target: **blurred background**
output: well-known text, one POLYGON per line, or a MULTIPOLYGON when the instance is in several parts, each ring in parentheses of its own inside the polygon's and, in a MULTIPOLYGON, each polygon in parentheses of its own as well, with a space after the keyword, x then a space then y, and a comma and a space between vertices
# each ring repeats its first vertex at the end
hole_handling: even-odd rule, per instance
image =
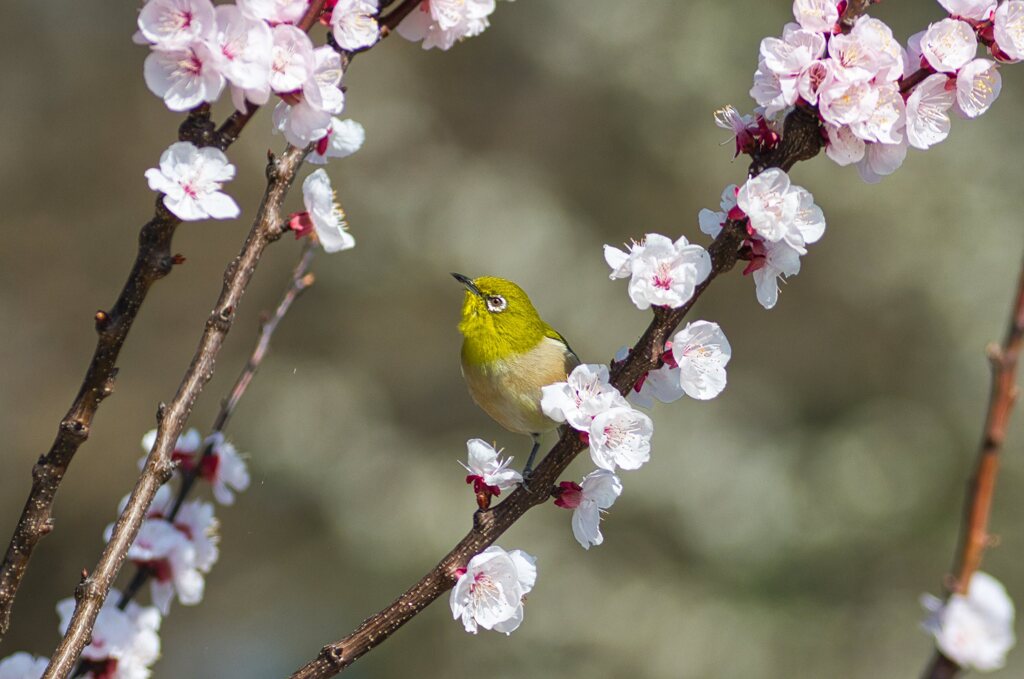
MULTIPOLYGON (((254 482, 233 507, 221 508, 221 554, 199 607, 174 606, 162 629, 163 655, 154 677, 283 677, 387 603, 430 568, 469 528, 475 503, 460 466, 468 437, 495 440, 522 463, 529 441, 500 429, 470 402, 458 370, 460 289, 447 272, 513 277, 587 361, 605 361, 640 333, 650 318, 630 304, 623 281, 609 282, 601 248, 656 231, 706 244, 695 215, 746 172, 711 113, 729 102, 746 111, 759 41, 791 19, 789 1, 501 2, 488 32, 443 54, 395 38, 355 60, 347 77, 348 115, 364 123, 369 137, 361 153, 329 167, 358 243, 355 251, 317 258, 317 284, 294 306, 228 432, 248 457, 254 482)), ((1023 247, 1019 120, 1024 98, 1023 66, 1003 69, 1003 95, 980 121, 954 121, 951 138, 928 153, 912 152, 901 171, 874 187, 822 157, 792 172, 825 210, 829 228, 769 314, 738 269, 716 282, 691 315, 720 322, 734 347, 727 390, 712 402, 685 401, 656 409, 653 461, 624 477, 625 491, 604 522, 605 544, 586 553, 571 537, 569 513, 550 505, 533 510, 499 542, 537 555, 540 575, 519 632, 468 637, 441 600, 351 670, 352 677, 758 677, 917 677, 932 650, 920 627, 919 593, 939 593, 956 544, 963 493, 976 450, 988 389, 985 343, 1002 337, 1023 247)), ((142 83, 144 49, 132 45, 135 3, 14 3, 6 5, 1 46, 0 181, 6 227, 0 258, 0 533, 5 545, 29 488, 31 464, 49 446, 93 350, 92 314, 112 303, 134 258, 137 229, 153 212, 143 173, 174 138, 179 120, 142 83)), ((154 287, 122 353, 118 383, 59 491, 55 530, 36 550, 0 658, 21 649, 48 656, 58 640, 55 607, 99 557, 102 530, 136 479, 141 435, 155 425, 156 404, 173 396, 262 191, 265 153, 283 148, 264 110, 229 153, 240 174, 228 189, 244 208, 241 221, 184 224, 174 244, 188 262, 154 287)), ((301 246, 289 237, 269 249, 190 424, 205 431, 252 347, 259 312, 276 304, 301 246)), ((1024 602, 1024 416, 1017 416, 1010 434, 992 522, 1001 541, 983 565, 1024 602)), ((923 0, 874 8, 901 40, 944 15, 938 4, 923 0)), ((1016 651, 999 677, 1023 676, 1024 651, 1016 651)), ((570 470, 574 480, 591 469, 586 454, 570 470)), ((297 189, 287 208, 302 209, 297 189)))

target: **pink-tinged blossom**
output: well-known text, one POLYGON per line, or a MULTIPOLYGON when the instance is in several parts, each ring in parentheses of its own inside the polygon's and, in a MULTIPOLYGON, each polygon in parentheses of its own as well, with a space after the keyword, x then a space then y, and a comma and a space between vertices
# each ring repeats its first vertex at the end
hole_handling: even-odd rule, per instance
POLYGON ((902 76, 903 69, 904 50, 899 41, 895 39, 889 26, 882 21, 872 16, 862 15, 856 21, 850 33, 869 51, 874 60, 875 77, 876 81, 896 81, 902 76))
POLYGON ((214 7, 210 0, 148 0, 139 13, 138 20, 139 32, 143 40, 159 50, 182 50, 194 43, 205 40, 212 34, 215 27, 214 7))
POLYGON ((768 241, 775 242, 785 237, 796 215, 800 200, 798 194, 792 190, 792 186, 787 173, 779 168, 769 168, 757 176, 749 179, 740 188, 736 196, 737 205, 746 214, 750 221, 750 227, 761 237, 768 241))
POLYGON ((890 144, 896 144, 901 142, 903 138, 902 130, 905 126, 906 120, 906 105, 897 85, 887 82, 874 87, 878 93, 878 99, 874 109, 866 118, 850 123, 851 131, 862 140, 890 144))
POLYGON ((817 105, 821 90, 831 79, 833 66, 833 62, 830 58, 813 61, 802 73, 797 80, 797 92, 801 98, 813 105, 817 105))
POLYGON ((204 578, 196 564, 196 549, 185 534, 163 518, 150 518, 145 520, 127 554, 127 558, 138 567, 149 573, 151 598, 155 606, 164 614, 168 613, 175 594, 183 605, 195 605, 201 601, 204 591, 204 578))
POLYGON ((757 267, 752 273, 755 284, 756 296, 760 304, 766 309, 772 309, 777 302, 779 290, 778 279, 796 275, 800 272, 800 253, 784 241, 774 242, 764 242, 759 249, 757 267))
POLYGON ((978 117, 987 111, 1001 92, 1001 78, 997 65, 994 61, 986 59, 975 59, 959 70, 956 80, 956 108, 959 114, 967 118, 978 117))
MULTIPOLYGON (((737 184, 730 184, 723 189, 720 201, 720 211, 715 211, 705 208, 701 209, 698 214, 698 221, 700 230, 712 238, 717 238, 730 215, 737 208, 736 197, 738 190, 737 184)), ((735 215, 741 219, 742 214, 735 215)))
POLYGON ((908 143, 905 137, 900 144, 884 144, 870 143, 866 145, 864 156, 857 164, 857 168, 862 180, 868 183, 877 183, 884 177, 893 173, 901 166, 907 154, 908 143))
POLYGON ((848 125, 837 126, 826 122, 824 126, 827 136, 826 155, 840 166, 844 166, 859 162, 865 156, 865 141, 858 137, 848 125))
POLYGON ((820 89, 818 99, 819 110, 824 121, 837 125, 848 125, 869 120, 879 103, 880 95, 879 88, 869 81, 847 79, 848 70, 829 79, 820 89))
POLYGON ((750 129, 755 125, 753 115, 741 115, 733 106, 726 106, 714 113, 715 122, 718 127, 732 131, 735 144, 735 157, 741 153, 754 149, 754 137, 750 129))
POLYGON ((571 525, 574 537, 584 549, 601 544, 604 540, 600 528, 601 514, 613 505, 615 501, 621 494, 623 488, 620 478, 611 471, 600 469, 587 474, 579 484, 572 482, 560 482, 560 490, 554 502, 556 506, 573 510, 571 525))
POLYGON ((173 111, 185 111, 205 102, 211 103, 217 100, 225 85, 225 78, 219 67, 219 59, 206 42, 196 42, 180 49, 154 50, 147 57, 144 63, 144 78, 148 88, 155 94, 164 99, 166 106, 173 111))
POLYGON ((316 65, 313 46, 307 34, 294 26, 281 24, 274 27, 272 32, 273 44, 269 81, 272 91, 284 94, 299 92, 312 75, 316 65))
POLYGON ((335 41, 343 49, 353 51, 367 48, 376 43, 379 38, 379 28, 377 20, 378 8, 376 0, 339 0, 332 10, 330 24, 335 41))
POLYGON ((235 89, 253 93, 249 100, 261 104, 266 102, 270 91, 269 77, 273 51, 273 33, 265 22, 246 18, 235 5, 221 5, 216 8, 217 27, 214 41, 220 61, 220 70, 235 89))
POLYGON ((989 19, 998 4, 993 0, 938 0, 940 5, 953 17, 978 21, 989 19))
POLYGON ((582 432, 588 432, 594 417, 613 407, 628 405, 617 389, 610 385, 608 367, 604 365, 590 364, 581 364, 570 373, 565 382, 560 382, 542 387, 541 407, 544 414, 557 422, 566 422, 575 429, 582 432))
POLYGON ((472 439, 467 442, 468 459, 466 463, 461 463, 468 473, 466 477, 466 483, 472 483, 477 494, 485 492, 492 496, 499 496, 502 490, 506 490, 513 487, 522 482, 522 477, 516 470, 509 468, 513 458, 500 459, 500 452, 491 445, 480 439, 472 439))
POLYGON ((237 217, 240 213, 239 207, 231 197, 220 190, 223 183, 232 179, 236 170, 221 150, 211 147, 199 148, 190 142, 176 142, 161 154, 159 168, 147 169, 145 176, 151 189, 164 194, 163 203, 173 214, 185 221, 208 219, 229 219, 237 217))
POLYGON ((495 0, 426 0, 406 16, 396 29, 403 38, 414 42, 421 41, 423 49, 439 48, 448 51, 456 42, 482 33, 489 25, 488 17, 494 12, 496 5, 495 0))
MULTIPOLYGON (((199 449, 203 442, 201 434, 195 428, 191 428, 179 436, 175 444, 172 454, 173 461, 180 461, 192 457, 199 449)), ((144 451, 145 455, 140 461, 140 469, 155 443, 157 435, 157 429, 152 429, 143 436, 141 444, 144 451)))
POLYGON ((948 87, 949 77, 941 72, 929 76, 916 86, 906 103, 906 114, 907 118, 906 133, 910 145, 919 149, 925 149, 944 140, 948 135, 950 128, 950 120, 947 112, 953 106, 955 98, 955 88, 948 87))
POLYGON ((326 136, 331 126, 333 115, 341 113, 344 107, 344 95, 340 87, 343 72, 340 55, 331 47, 325 46, 314 50, 315 67, 311 75, 303 85, 301 95, 293 95, 296 99, 293 103, 279 102, 273 114, 275 128, 284 134, 287 141, 294 146, 303 146, 326 136))
POLYGON ((187 471, 195 468, 197 464, 199 477, 211 484, 212 491, 215 498, 222 505, 233 505, 236 492, 241 492, 247 489, 250 483, 250 477, 247 466, 235 447, 224 438, 223 434, 217 432, 207 439, 206 444, 212 447, 210 454, 196 459, 195 455, 181 462, 182 468, 187 471))
POLYGON ((272 25, 281 24, 295 24, 305 15, 309 5, 309 0, 236 0, 236 4, 243 13, 250 18, 267 22, 272 25))
POLYGON ((697 285, 706 280, 711 270, 710 256, 703 247, 689 243, 684 236, 674 242, 661 234, 647 234, 641 243, 632 245, 628 252, 606 245, 604 249, 605 258, 612 270, 610 279, 630 277, 628 288, 630 298, 639 309, 646 309, 653 305, 678 308, 692 298, 697 285))
POLYGON ((824 36, 820 33, 802 29, 796 24, 785 25, 782 38, 764 38, 760 45, 761 62, 771 71, 781 78, 791 80, 797 77, 816 60, 824 55, 826 45, 824 36))
POLYGON ((764 111, 766 117, 774 119, 780 112, 784 111, 796 101, 793 97, 796 93, 796 89, 784 88, 779 75, 771 70, 765 63, 763 57, 759 62, 758 67, 754 74, 753 85, 749 91, 750 95, 764 111))
MULTIPOLYGON (((147 679, 151 674, 151 667, 160 656, 160 641, 158 633, 161 622, 161 613, 153 606, 141 606, 131 601, 123 611, 116 606, 122 594, 112 587, 96 619, 89 645, 84 648, 81 655, 85 679, 147 679)), ((75 609, 75 602, 73 598, 61 600, 57 605, 57 611, 60 619, 59 630, 62 635, 66 633, 75 609)))
POLYGON ((672 341, 672 353, 678 368, 679 382, 684 392, 693 399, 706 400, 714 398, 726 387, 726 367, 731 357, 731 346, 718 324, 706 321, 694 321, 674 335, 672 341))
POLYGON ((361 148, 365 140, 365 131, 362 125, 356 121, 349 119, 342 120, 332 117, 326 134, 318 140, 316 145, 307 158, 308 163, 321 165, 327 163, 329 158, 343 158, 353 154, 361 148))
POLYGON ((926 594, 921 597, 921 603, 930 614, 923 624, 924 629, 934 636, 938 648, 943 654, 965 670, 992 671, 1003 667, 1007 653, 1016 643, 1013 627, 1015 614, 1014 606, 1003 585, 987 573, 977 571, 971 578, 967 594, 953 593, 945 603, 932 595, 926 594))
POLYGON ((355 240, 347 230, 344 212, 338 202, 325 169, 318 169, 306 178, 303 183, 303 196, 306 212, 291 215, 289 226, 296 234, 297 238, 314 230, 320 244, 326 252, 331 253, 349 249, 355 246, 355 240))
POLYGON ((1011 60, 1019 60, 1024 59, 1024 1, 1018 0, 1008 0, 1000 4, 994 14, 994 38, 999 51, 1011 60))
POLYGON ((921 40, 920 47, 924 57, 937 72, 954 73, 975 57, 977 50, 977 39, 973 27, 965 21, 949 18, 930 24, 921 40))
POLYGON ((499 546, 493 545, 469 560, 466 569, 460 573, 451 593, 449 602, 453 618, 462 622, 466 631, 475 634, 480 627, 509 634, 520 626, 524 614, 523 599, 532 589, 536 581, 537 572, 534 557, 520 550, 506 551, 499 546))
POLYGON ((45 671, 50 660, 45 657, 37 657, 25 652, 18 652, 0 661, 0 679, 39 679, 45 671))
POLYGON ((617 468, 628 470, 636 470, 650 459, 650 440, 653 434, 653 422, 647 415, 624 403, 597 414, 590 423, 589 432, 589 448, 592 461, 600 468, 613 471, 617 468))
POLYGON ((793 16, 803 29, 810 31, 825 33, 831 33, 839 18, 838 3, 833 0, 793 0, 793 16))

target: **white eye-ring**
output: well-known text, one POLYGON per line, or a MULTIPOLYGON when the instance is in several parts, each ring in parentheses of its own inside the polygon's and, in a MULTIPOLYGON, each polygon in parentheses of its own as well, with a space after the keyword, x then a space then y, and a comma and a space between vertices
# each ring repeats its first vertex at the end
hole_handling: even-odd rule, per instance
POLYGON ((486 298, 486 303, 488 310, 493 313, 499 313, 505 310, 507 306, 507 302, 504 297, 497 295, 491 295, 486 298))

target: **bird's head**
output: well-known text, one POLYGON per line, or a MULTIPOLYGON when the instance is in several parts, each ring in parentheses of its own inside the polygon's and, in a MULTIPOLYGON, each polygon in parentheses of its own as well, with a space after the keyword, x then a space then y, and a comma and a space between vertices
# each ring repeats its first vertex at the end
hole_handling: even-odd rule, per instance
POLYGON ((461 274, 452 273, 453 277, 466 288, 459 330, 466 340, 464 351, 470 350, 474 355, 465 358, 487 361, 504 358, 512 354, 525 352, 535 347, 544 337, 546 326, 527 295, 518 285, 508 280, 488 276, 472 279, 461 274))

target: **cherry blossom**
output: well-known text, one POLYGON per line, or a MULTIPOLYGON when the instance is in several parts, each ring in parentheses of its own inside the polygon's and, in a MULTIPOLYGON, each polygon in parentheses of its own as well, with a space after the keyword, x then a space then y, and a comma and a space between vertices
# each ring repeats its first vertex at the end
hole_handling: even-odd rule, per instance
POLYGON ((1000 52, 1011 60, 1019 60, 1024 59, 1024 1, 1018 0, 1009 0, 1000 3, 994 14, 994 38, 1000 52))
POLYGON ((627 470, 636 470, 650 459, 650 440, 653 434, 653 422, 648 416, 625 403, 605 410, 596 415, 590 423, 589 432, 590 456, 596 466, 613 472, 618 467, 627 470))
POLYGON ((572 529, 574 536, 584 549, 601 544, 604 540, 600 528, 601 513, 611 507, 622 491, 622 482, 613 472, 604 469, 600 469, 587 474, 579 484, 572 482, 563 482, 559 484, 560 490, 554 502, 557 506, 573 510, 572 529))
POLYGON ((995 62, 987 59, 975 59, 960 69, 956 79, 956 110, 964 117, 973 118, 981 115, 987 111, 1001 92, 1001 77, 995 62))
POLYGON ((673 336, 671 347, 672 354, 678 369, 679 382, 683 391, 692 398, 703 400, 711 399, 718 395, 726 386, 726 365, 731 357, 731 347, 726 337, 717 323, 702 320, 689 323, 673 336))
MULTIPOLYGON (((112 587, 95 621, 89 645, 82 651, 82 675, 88 679, 146 679, 151 675, 150 666, 158 659, 160 652, 160 641, 158 633, 161 622, 161 614, 156 608, 129 602, 123 611, 116 606, 122 594, 112 587)), ((66 633, 75 607, 75 599, 69 598, 57 603, 57 611, 60 618, 59 630, 62 635, 66 633)))
POLYGON ((45 671, 50 660, 45 657, 37 657, 25 652, 18 652, 0 661, 0 679, 39 679, 45 671))
POLYGON ((296 234, 296 239, 314 231, 319 242, 326 252, 331 253, 353 248, 355 244, 355 240, 348 231, 344 212, 338 203, 326 171, 319 168, 303 181, 303 196, 306 212, 293 214, 290 218, 289 226, 296 234))
POLYGON ((465 570, 461 569, 451 593, 449 602, 454 620, 461 619, 466 631, 476 635, 479 627, 509 634, 520 626, 524 616, 523 598, 533 589, 537 574, 534 557, 520 550, 506 551, 495 544, 470 559, 465 570))
POLYGON ((296 23, 304 16, 309 4, 309 0, 236 0, 237 6, 247 17, 267 22, 273 25, 296 23))
POLYGON ((978 571, 971 578, 967 595, 955 593, 944 603, 936 597, 926 594, 921 597, 921 603, 930 614, 923 624, 924 629, 934 636, 939 650, 962 668, 989 672, 1004 666, 1006 653, 1014 646, 1016 641, 1013 629, 1015 613, 1013 603, 1002 584, 989 574, 978 571))
POLYGON ((294 26, 282 24, 274 27, 272 32, 273 44, 269 82, 273 91, 280 93, 298 92, 313 74, 315 67, 314 48, 307 34, 294 26))
POLYGON ((702 232, 716 239, 720 233, 725 222, 733 211, 737 210, 735 216, 742 219, 744 215, 737 209, 736 197, 739 187, 733 183, 724 188, 721 195, 720 204, 721 211, 715 211, 705 208, 700 210, 698 217, 699 227, 702 232))
POLYGON ((405 39, 416 42, 421 40, 423 49, 439 48, 446 51, 460 40, 480 34, 489 25, 488 18, 494 11, 496 6, 495 0, 425 0, 400 23, 397 29, 399 34, 405 39))
POLYGON ((210 454, 198 460, 193 457, 187 461, 182 461, 182 469, 194 468, 197 462, 199 466, 199 477, 210 483, 214 497, 222 505, 233 505, 235 497, 233 493, 245 491, 250 483, 250 476, 246 465, 234 446, 224 438, 223 434, 217 432, 207 439, 207 444, 212 446, 210 454))
POLYGON ((342 120, 332 117, 325 135, 318 140, 316 145, 306 160, 312 164, 326 164, 329 158, 344 158, 358 151, 365 141, 365 130, 361 124, 351 119, 342 120))
POLYGON ((545 415, 558 422, 566 422, 575 429, 582 432, 589 432, 594 417, 612 407, 629 405, 616 389, 610 385, 608 367, 604 365, 590 364, 582 364, 573 369, 565 382, 560 382, 542 387, 541 407, 545 415))
POLYGON ((953 105, 955 98, 955 90, 947 88, 948 77, 940 72, 929 76, 919 83, 907 100, 906 105, 907 124, 906 131, 909 144, 916 148, 925 149, 944 140, 949 135, 950 121, 947 112, 953 105))
MULTIPOLYGON (((826 155, 840 166, 844 166, 859 162, 865 155, 866 142, 854 133, 850 126, 845 125, 837 126, 827 122, 824 127, 827 135, 826 155)), ((905 118, 905 105, 904 107, 904 120, 905 118)))
POLYGON ((196 550, 186 535, 169 522, 161 518, 150 518, 145 520, 127 554, 127 558, 150 575, 150 590, 153 603, 164 614, 169 612, 170 604, 176 594, 179 601, 185 605, 195 605, 201 601, 204 593, 204 578, 197 565, 196 550))
POLYGON ((214 5, 208 0, 148 0, 142 8, 138 17, 138 27, 142 38, 159 50, 179 50, 206 39, 212 34, 215 26, 214 5))
POLYGON ((923 55, 928 62, 937 72, 954 73, 975 57, 977 50, 977 39, 973 27, 964 21, 948 18, 930 25, 921 39, 920 48, 923 55))
POLYGON ((750 219, 750 228, 761 238, 769 242, 784 241, 800 254, 806 253, 805 245, 816 242, 824 232, 825 224, 823 213, 814 203, 812 195, 802 187, 792 185, 787 174, 779 168, 769 168, 759 175, 748 180, 736 193, 737 206, 750 219))
POLYGON ((344 107, 344 95, 340 88, 343 72, 340 55, 331 47, 325 46, 314 50, 314 68, 310 76, 303 85, 301 96, 293 92, 294 104, 281 100, 274 111, 274 121, 275 129, 283 133, 288 142, 294 146, 304 146, 327 135, 331 125, 333 114, 341 113, 344 107))
POLYGON ((831 33, 839 17, 837 3, 833 0, 793 0, 793 15, 802 28, 809 31, 831 33))
POLYGON ((377 21, 378 8, 376 0, 339 0, 333 9, 331 16, 330 23, 335 41, 343 49, 353 51, 367 48, 376 43, 379 38, 379 27, 377 21))
POLYGON ((673 242, 661 234, 647 234, 642 242, 631 246, 628 253, 612 246, 605 246, 604 251, 606 261, 612 269, 610 279, 630 277, 629 296, 637 307, 642 310, 654 305, 678 308, 686 303, 694 294, 696 286, 706 280, 711 270, 710 256, 703 247, 689 243, 684 236, 673 242))
POLYGON ((217 100, 225 85, 225 78, 220 69, 220 60, 206 42, 196 42, 182 48, 151 51, 144 63, 144 78, 148 88, 155 94, 163 98, 167 107, 173 111, 185 111, 205 102, 211 103, 217 100))
MULTIPOLYGON (((268 100, 270 89, 270 71, 273 54, 273 33, 265 22, 248 18, 234 5, 221 5, 216 8, 217 27, 214 40, 219 54, 219 68, 233 87, 233 97, 237 91, 254 104, 262 105, 268 100)), ((236 108, 240 108, 236 100, 236 108)))
POLYGON ((938 0, 940 5, 948 11, 951 16, 978 21, 991 18, 991 15, 997 4, 994 0, 938 0))
MULTIPOLYGON (((627 401, 638 407, 649 408, 653 406, 655 400, 665 403, 672 403, 686 395, 681 386, 677 367, 671 353, 671 342, 669 342, 663 357, 666 361, 661 367, 651 370, 639 379, 627 396, 627 401)), ((622 361, 629 355, 629 346, 620 348, 615 357, 615 361, 622 361)))
POLYGON ((491 496, 499 496, 502 490, 507 490, 522 482, 522 476, 513 469, 508 468, 514 458, 501 459, 497 450, 491 445, 480 439, 472 439, 467 442, 468 460, 466 464, 460 463, 469 472, 466 478, 466 483, 472 483, 476 493, 486 493, 491 496))
MULTIPOLYGON (((203 442, 201 434, 195 428, 191 428, 180 435, 176 441, 172 454, 172 459, 179 461, 192 457, 199 449, 203 442)), ((143 436, 141 444, 146 455, 140 461, 140 468, 144 464, 146 457, 151 452, 156 440, 158 429, 152 429, 143 436)))
POLYGON ((148 169, 145 173, 150 189, 164 193, 163 204, 174 214, 184 221, 199 220, 208 218, 228 219, 237 217, 240 213, 239 207, 231 197, 221 191, 222 184, 235 176, 235 169, 221 150, 211 147, 198 148, 190 142, 176 142, 167 148, 161 156, 159 168, 148 169))
POLYGON ((905 134, 903 141, 898 144, 890 144, 872 143, 866 145, 863 157, 857 164, 858 171, 862 179, 868 183, 876 183, 886 176, 890 175, 901 166, 907 154, 908 142, 905 134))
POLYGON ((783 241, 775 243, 764 242, 759 249, 755 251, 756 259, 748 269, 752 271, 757 300, 766 309, 772 309, 777 302, 779 289, 778 284, 779 279, 797 275, 800 270, 800 253, 783 241))

